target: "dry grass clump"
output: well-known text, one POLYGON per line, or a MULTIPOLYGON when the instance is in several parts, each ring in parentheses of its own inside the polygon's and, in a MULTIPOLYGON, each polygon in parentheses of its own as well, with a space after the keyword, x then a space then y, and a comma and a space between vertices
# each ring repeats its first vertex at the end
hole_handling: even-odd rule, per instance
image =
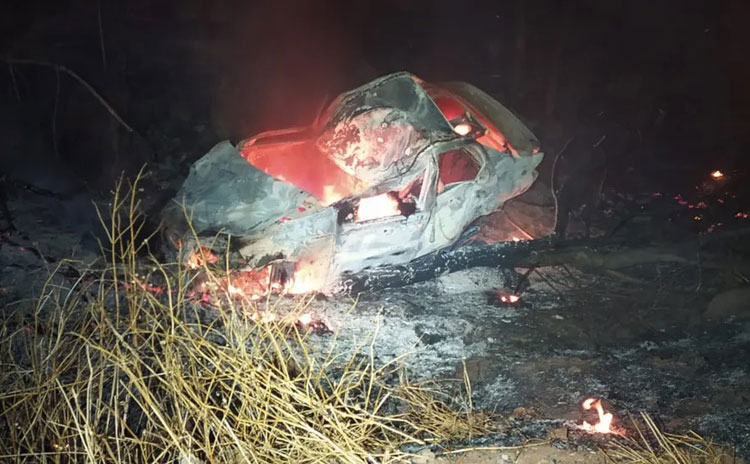
POLYGON ((464 364, 463 375, 463 380, 466 396, 452 401, 441 400, 445 395, 441 388, 435 388, 426 383, 412 383, 402 378, 401 384, 398 388, 396 393, 398 397, 407 408, 406 415, 415 426, 417 437, 430 441, 443 441, 447 437, 452 440, 464 440, 496 433, 504 427, 487 412, 474 410, 471 398, 471 384, 464 364))
POLYGON ((409 412, 421 411, 420 415, 388 412, 387 404, 395 400, 394 387, 388 385, 396 366, 375 367, 374 357, 360 354, 343 360, 334 351, 315 353, 303 329, 281 322, 253 323, 244 315, 257 310, 250 302, 238 303, 230 297, 215 298, 216 311, 208 321, 204 309, 189 297, 191 274, 180 266, 151 262, 147 270, 140 262, 146 242, 139 238, 142 226, 135 184, 123 196, 118 185, 109 219, 105 219, 109 236, 106 267, 96 272, 90 268, 74 284, 52 275, 32 314, 7 318, 0 332, 0 349, 4 360, 0 372, 0 461, 4 462, 179 463, 400 462, 406 455, 398 447, 406 443, 422 443, 415 436, 428 430, 431 435, 451 439, 450 433, 474 435, 484 429, 470 421, 454 420, 449 409, 439 405, 425 389, 404 385, 400 390, 409 412), (430 425, 437 422, 455 424, 447 429, 430 425))
POLYGON ((646 427, 639 425, 636 420, 632 420, 636 433, 623 442, 615 442, 609 456, 617 462, 632 464, 726 464, 738 462, 736 458, 725 448, 717 445, 692 431, 683 435, 667 433, 662 431, 648 413, 641 413, 641 418, 646 427))

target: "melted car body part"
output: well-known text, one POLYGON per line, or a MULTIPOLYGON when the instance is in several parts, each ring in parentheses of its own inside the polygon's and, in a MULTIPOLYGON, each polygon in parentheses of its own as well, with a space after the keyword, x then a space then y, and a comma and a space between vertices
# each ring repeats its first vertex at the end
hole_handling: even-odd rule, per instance
POLYGON ((473 221, 500 208, 508 200, 526 191, 537 177, 535 169, 543 158, 539 142, 519 119, 490 96, 467 83, 429 84, 409 73, 396 73, 373 81, 336 97, 309 127, 264 132, 239 143, 236 148, 223 142, 194 164, 184 185, 163 215, 168 228, 187 237, 183 241, 190 244, 190 234, 197 233, 200 244, 207 247, 216 242, 211 230, 231 237, 244 268, 251 270, 270 265, 270 285, 291 293, 333 288, 340 276, 375 267, 403 264, 454 244, 473 221), (185 217, 191 217, 194 227, 187 227, 185 217))

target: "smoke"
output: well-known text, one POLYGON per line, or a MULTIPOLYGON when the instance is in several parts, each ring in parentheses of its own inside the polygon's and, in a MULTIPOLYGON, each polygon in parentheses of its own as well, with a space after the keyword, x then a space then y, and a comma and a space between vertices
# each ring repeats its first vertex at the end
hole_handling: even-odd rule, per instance
POLYGON ((217 44, 219 49, 210 50, 217 75, 212 98, 212 120, 216 131, 236 139, 263 130, 309 124, 325 102, 346 89, 359 85, 374 77, 375 73, 358 55, 359 45, 356 30, 356 21, 346 20, 347 12, 353 8, 311 2, 263 2, 259 4, 246 4, 233 11, 234 19, 229 22, 231 30, 225 32, 226 39, 217 44))

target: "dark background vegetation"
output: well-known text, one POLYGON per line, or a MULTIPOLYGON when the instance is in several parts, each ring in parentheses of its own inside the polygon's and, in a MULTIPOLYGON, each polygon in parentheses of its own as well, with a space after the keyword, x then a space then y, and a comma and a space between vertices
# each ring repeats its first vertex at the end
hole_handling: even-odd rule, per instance
POLYGON ((750 131, 750 70, 746 50, 750 4, 743 0, 701 1, 692 0, 456 1, 365 0, 353 1, 72 0, 38 1, 3 0, 0 4, 0 56, 50 61, 73 69, 102 93, 138 134, 130 134, 117 124, 80 84, 50 68, 20 65, 0 67, 0 169, 8 177, 63 191, 107 191, 120 171, 132 172, 145 163, 179 162, 182 171, 216 142, 226 138, 237 140, 261 130, 308 123, 327 98, 381 75, 406 69, 428 80, 466 80, 484 89, 516 111, 541 139, 548 154, 542 173, 548 172, 553 155, 572 137, 562 168, 568 178, 588 179, 594 170, 609 166, 612 186, 626 179, 631 187, 652 189, 688 185, 708 169, 741 169, 750 131), (604 134, 608 138, 598 151, 590 149, 604 134))

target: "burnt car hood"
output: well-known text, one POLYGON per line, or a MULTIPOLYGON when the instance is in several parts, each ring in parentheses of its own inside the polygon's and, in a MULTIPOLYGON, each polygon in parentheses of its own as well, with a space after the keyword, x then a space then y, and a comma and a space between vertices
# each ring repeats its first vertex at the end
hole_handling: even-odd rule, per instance
POLYGON ((308 193, 288 183, 270 176, 251 165, 242 157, 231 142, 225 141, 218 144, 191 166, 189 174, 175 197, 161 212, 166 227, 179 235, 189 232, 188 219, 197 234, 223 232, 233 235, 246 235, 256 230, 262 229, 277 221, 286 214, 306 204, 313 208, 319 206, 318 201, 308 193))

